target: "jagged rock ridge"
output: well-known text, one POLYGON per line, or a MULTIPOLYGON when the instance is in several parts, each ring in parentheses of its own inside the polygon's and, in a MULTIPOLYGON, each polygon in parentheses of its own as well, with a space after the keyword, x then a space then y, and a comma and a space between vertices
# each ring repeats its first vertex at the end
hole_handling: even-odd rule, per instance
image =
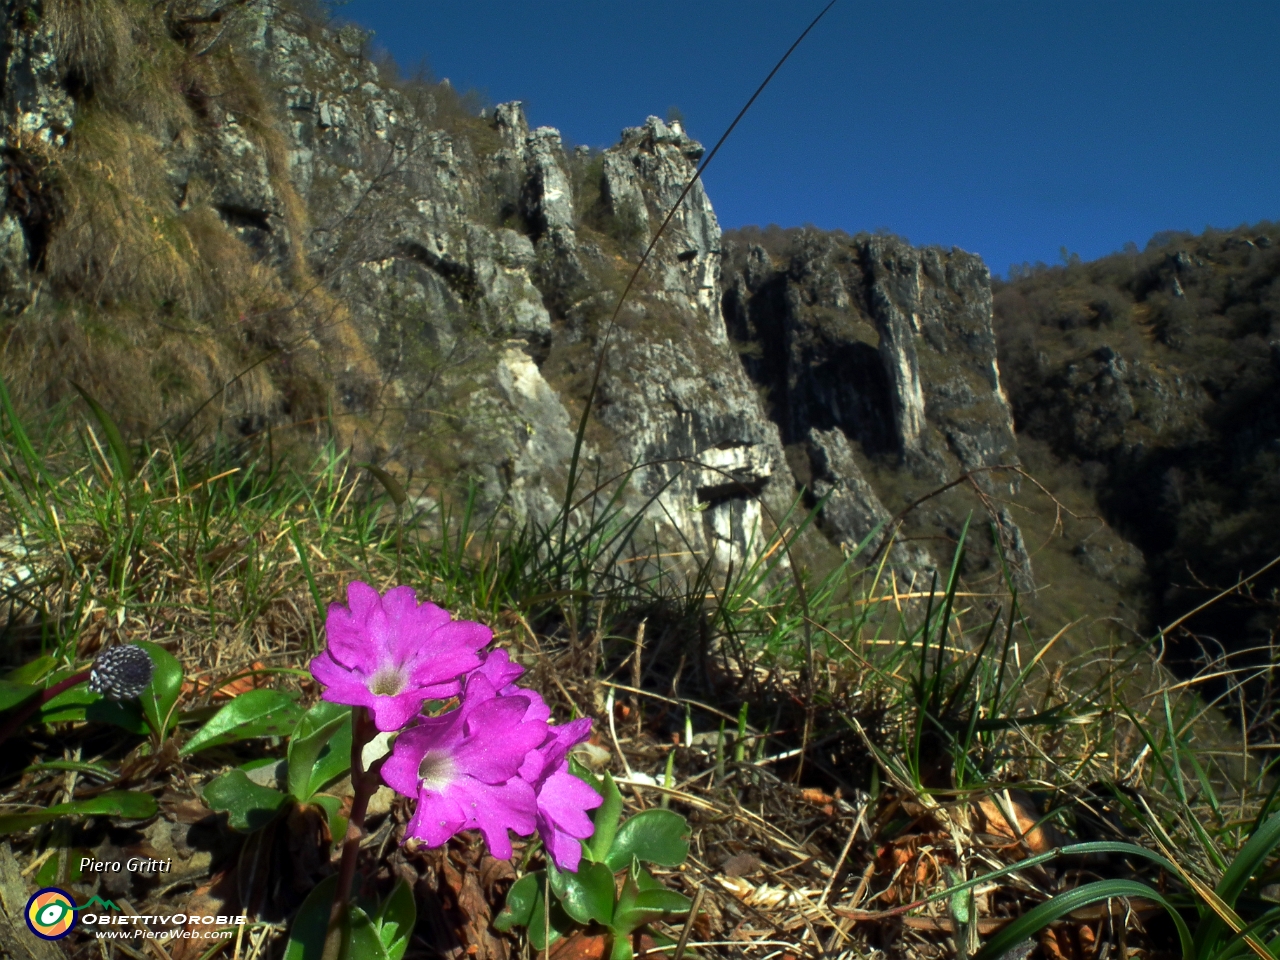
MULTIPOLYGON (((110 302, 51 273, 40 247, 69 229, 48 169, 73 178, 66 156, 92 154, 94 124, 113 116, 160 159, 147 201, 155 222, 170 218, 202 257, 212 231, 238 240, 246 268, 222 268, 223 287, 252 272, 271 302, 255 307, 247 291, 215 310, 193 296, 186 320, 202 329, 223 367, 255 370, 215 389, 223 417, 247 435, 319 421, 331 406, 343 442, 401 472, 479 480, 484 507, 546 524, 560 507, 579 416, 607 325, 630 267, 690 178, 703 148, 677 125, 651 117, 606 151, 566 150, 554 128, 529 129, 519 104, 504 104, 480 118, 464 114, 447 88, 397 85, 379 73, 358 30, 325 31, 277 7, 209 27, 195 15, 156 26, 149 8, 132 7, 135 58, 169 53, 183 99, 160 110, 109 99, 133 68, 120 58, 92 84, 67 67, 66 3, 8 0, 2 43, 7 201, 0 227, 0 291, 9 317, 41 324, 41 296, 119 310, 131 297, 122 285, 110 302), (210 95, 217 65, 242 71, 240 99, 210 95)), ((583 459, 590 482, 634 470, 626 504, 645 513, 636 544, 727 563, 760 548, 801 488, 826 500, 821 525, 832 542, 849 548, 890 518, 866 458, 936 485, 969 470, 989 495, 1011 479, 988 468, 1015 462, 1012 423, 996 366, 988 276, 979 259, 956 251, 918 250, 893 239, 806 235, 780 260, 750 244, 725 250, 712 205, 700 183, 687 196, 613 328, 583 459)), ((174 336, 174 301, 138 295, 130 307, 137 337, 174 336)), ((145 430, 198 404, 195 388, 163 392, 154 409, 129 410, 124 419, 145 430)), ((909 544, 892 547, 892 564, 907 576, 931 570, 947 552, 909 544)), ((1001 541, 1022 579, 1032 576, 1018 528, 1006 511, 996 510, 1001 541)), ((955 538, 955 509, 925 521, 955 538)), ((56 393, 55 376, 31 389, 56 393)))

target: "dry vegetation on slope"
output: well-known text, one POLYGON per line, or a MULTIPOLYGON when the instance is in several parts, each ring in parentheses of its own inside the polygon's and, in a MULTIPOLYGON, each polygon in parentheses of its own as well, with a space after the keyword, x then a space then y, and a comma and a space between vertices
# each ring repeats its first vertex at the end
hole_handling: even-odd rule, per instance
MULTIPOLYGON (((1280 227, 1264 223, 1229 231, 1160 234, 1141 252, 1133 249, 1089 263, 1027 267, 994 291, 1002 373, 1021 435, 1046 444, 1056 458, 1082 474, 1108 522, 1144 551, 1149 569, 1149 607, 1152 620, 1165 625, 1275 559, 1280 544, 1280 227)), ((1277 627, 1275 592, 1280 581, 1273 570, 1185 625, 1213 652, 1224 648, 1258 663, 1273 661, 1277 627)), ((1196 654, 1199 645, 1184 634, 1183 655, 1196 654)))

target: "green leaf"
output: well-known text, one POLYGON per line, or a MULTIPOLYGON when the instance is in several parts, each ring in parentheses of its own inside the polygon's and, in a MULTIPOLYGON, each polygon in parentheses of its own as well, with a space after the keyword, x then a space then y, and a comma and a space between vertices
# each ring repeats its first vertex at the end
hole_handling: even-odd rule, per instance
POLYGON ((630 872, 635 878, 639 895, 642 899, 650 892, 662 895, 642 900, 642 904, 653 906, 660 904, 666 904, 667 913, 687 913, 691 906, 691 901, 686 897, 667 888, 640 865, 639 860, 634 858, 630 872))
POLYGON ((84 709, 84 719, 89 722, 111 724, 136 735, 145 735, 149 729, 143 715, 142 709, 137 701, 113 701, 104 697, 100 697, 84 709))
POLYGON ((649 890, 660 890, 665 889, 662 883, 640 865, 639 860, 633 858, 632 864, 629 870, 631 876, 635 878, 638 891, 642 893, 649 890))
POLYGON ((246 833, 263 828, 273 819, 289 797, 280 791, 254 783, 242 769, 233 769, 210 783, 204 790, 203 795, 206 804, 215 811, 229 813, 228 823, 235 829, 246 833))
POLYGON ((335 874, 324 879, 312 889, 295 915, 284 953, 284 960, 322 960, 327 930, 339 877, 335 874))
POLYGON ((613 872, 604 864, 583 860, 577 873, 562 872, 552 865, 548 867, 553 892, 559 899, 566 914, 578 923, 587 924, 594 920, 607 926, 614 913, 615 885, 613 872))
POLYGON ((33 684, 16 682, 10 680, 0 680, 0 711, 6 711, 30 699, 40 689, 33 684))
POLYGON ((546 918, 542 891, 540 887, 527 933, 529 941, 536 950, 544 950, 574 928, 575 924, 565 913, 558 902, 552 902, 549 923, 546 918))
MULTIPOLYGON (((605 863, 618 831, 618 822, 622 812, 622 798, 611 775, 606 771, 603 778, 603 788, 597 788, 604 798, 604 803, 594 811, 592 818, 595 828, 588 847, 592 861, 605 863)), ((621 868, 610 866, 614 872, 621 868)), ((625 861, 631 860, 629 854, 625 861)))
POLYGON ((78 384, 74 381, 69 381, 89 406, 105 435, 119 472, 119 478, 122 484, 127 484, 133 479, 133 459, 118 427, 107 411, 78 384))
POLYGON ((645 924, 669 914, 687 913, 691 907, 691 901, 682 895, 671 890, 654 890, 637 894, 633 903, 625 911, 620 908, 613 921, 609 926, 616 936, 626 936, 645 924))
POLYGON ((288 784, 290 792, 304 802, 327 781, 317 783, 315 767, 320 754, 339 729, 345 725, 347 731, 346 764, 349 769, 351 707, 321 700, 309 709, 298 721, 288 746, 288 784))
POLYGON ((353 904, 349 908, 348 928, 343 948, 339 956, 342 960, 389 960, 387 951, 380 936, 379 928, 363 909, 353 904))
POLYGON ((179 752, 181 756, 188 756, 199 751, 241 740, 273 736, 286 736, 293 730, 301 711, 290 696, 278 690, 254 689, 237 696, 220 709, 212 718, 185 743, 179 752))
POLYGON ((82 685, 77 685, 63 691, 42 705, 32 718, 35 723, 50 723, 86 721, 111 724, 137 734, 144 734, 149 730, 136 701, 114 702, 82 685))
POLYGON ((64 845, 66 834, 60 836, 56 829, 50 836, 51 843, 45 849, 53 848, 58 851, 59 856, 53 856, 40 867, 33 878, 35 887, 40 888, 70 883, 81 883, 85 873, 80 868, 81 859, 86 858, 91 861, 99 859, 98 853, 89 848, 64 845), (60 855, 65 849, 66 853, 65 859, 60 855))
POLYGON ((346 722, 342 724, 321 752, 313 767, 308 790, 313 793, 319 790, 348 773, 351 768, 352 723, 349 716, 346 722))
POLYGON ((537 871, 520 879, 509 891, 504 909, 493 921, 493 926, 502 931, 508 931, 514 926, 525 926, 530 944, 537 950, 544 950, 548 943, 553 943, 574 926, 574 922, 564 911, 557 902, 552 905, 549 923, 545 912, 544 891, 546 880, 546 871, 537 871))
POLYGON ((516 882, 509 890, 503 910, 493 919, 493 926, 500 931, 507 932, 513 927, 528 925, 545 875, 540 871, 535 873, 527 874, 516 882))
POLYGON ((959 924, 969 924, 972 916, 974 895, 970 889, 954 894, 950 899, 949 907, 952 917, 959 924))
POLYGON ((670 810, 650 809, 628 819, 618 830, 604 860, 611 871, 616 872, 628 866, 633 855, 642 861, 668 866, 677 866, 684 862, 688 854, 689 826, 684 818, 670 810))
POLYGON ((574 756, 570 755, 569 760, 569 769, 572 774, 590 785, 595 791, 603 796, 603 780, 582 763, 574 756))
POLYGON ((96 763, 70 760, 51 760, 34 764, 24 768, 23 772, 35 772, 47 770, 66 771, 75 771, 97 776, 105 780, 111 780, 116 778, 117 774, 108 768, 96 763))
POLYGON ((408 947, 417 919, 416 908, 412 889, 402 878, 396 884, 391 893, 381 904, 376 919, 382 944, 389 960, 401 960, 408 947))
MULTIPOLYGON (((75 722, 84 720, 86 708, 91 704, 101 699, 101 695, 91 691, 83 684, 78 684, 62 691, 41 705, 35 714, 34 719, 37 723, 75 722)), ((60 682, 68 672, 61 671, 53 677, 54 682, 60 682)))
POLYGON ((1114 898, 1139 897, 1151 900, 1163 906, 1173 919, 1179 937, 1184 958, 1191 958, 1193 947, 1191 936, 1185 922, 1169 902, 1154 889, 1140 882, 1128 880, 1106 880, 1086 884, 1039 905, 1006 926, 993 936, 974 957, 973 960, 993 960, 1055 921, 1073 911, 1092 904, 1114 898))
POLYGON ((8 673, 5 679, 10 682, 20 684, 36 684, 49 674, 56 665, 56 658, 50 655, 44 655, 21 666, 8 673))
POLYGON ((131 791, 112 791, 93 797, 59 804, 37 811, 0 815, 0 834, 16 832, 66 816, 109 816, 132 820, 145 820, 155 815, 158 809, 156 799, 148 794, 131 791))
POLYGON ((136 644, 142 647, 150 654, 154 664, 154 671, 151 682, 140 697, 143 713, 154 734, 162 740, 169 729, 176 725, 177 718, 175 709, 181 690, 183 675, 181 664, 172 654, 153 642, 138 640, 136 644))
POLYGON ((634 955, 634 951, 631 945, 629 937, 615 935, 612 939, 612 944, 610 954, 610 960, 633 960, 634 955))
POLYGON ((317 807, 323 812, 331 837, 332 843, 336 847, 342 844, 346 835, 349 819, 341 814, 342 802, 340 798, 326 794, 314 794, 307 802, 317 807))
POLYGON ((661 887, 653 878, 633 864, 619 896, 613 919, 609 926, 616 939, 624 938, 643 925, 670 913, 687 913, 691 907, 691 901, 682 895, 661 887))
POLYGON ((211 704, 179 711, 177 721, 178 725, 193 725, 202 726, 215 716, 224 705, 211 704))

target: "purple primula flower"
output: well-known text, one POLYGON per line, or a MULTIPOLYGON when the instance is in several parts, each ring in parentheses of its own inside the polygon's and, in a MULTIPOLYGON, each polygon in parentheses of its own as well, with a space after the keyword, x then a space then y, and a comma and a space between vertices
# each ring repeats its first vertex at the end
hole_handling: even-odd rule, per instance
POLYGON ((568 754, 572 747, 588 739, 590 735, 592 722, 590 718, 582 718, 566 724, 549 728, 548 736, 539 749, 529 754, 521 766, 521 777, 529 781, 536 789, 536 824, 545 846, 559 869, 576 873, 581 857, 581 841, 593 835, 594 825, 585 812, 600 806, 604 799, 592 787, 569 771, 568 754))
POLYGON ((382 596, 364 582, 354 581, 348 586, 348 606, 330 604, 326 624, 327 648, 309 664, 312 675, 324 686, 323 700, 370 708, 378 731, 400 730, 419 712, 425 700, 453 697, 461 690, 460 676, 481 664, 477 651, 492 640, 492 631, 480 623, 451 619, 449 612, 429 602, 417 603, 414 589, 399 585, 382 596))
POLYGON ((482 663, 473 673, 485 676, 501 696, 522 696, 530 700, 530 705, 523 719, 530 720, 549 720, 551 713, 550 708, 536 691, 518 686, 513 682, 524 673, 524 667, 510 660, 507 650, 499 648, 489 652, 482 663))
POLYGON ((518 689, 514 683, 525 671, 523 666, 512 661, 507 651, 501 647, 488 652, 474 672, 485 676, 502 696, 518 689))
POLYGON ((400 734, 381 771, 384 782, 403 795, 418 797, 417 807, 406 831, 431 846, 440 846, 461 829, 480 829, 491 855, 500 859, 513 855, 508 829, 527 836, 537 828, 537 800, 534 786, 516 774, 528 755, 547 740, 548 725, 541 719, 526 719, 531 701, 524 695, 500 696, 487 676, 477 671, 469 676, 459 708, 436 717, 424 717, 400 734))

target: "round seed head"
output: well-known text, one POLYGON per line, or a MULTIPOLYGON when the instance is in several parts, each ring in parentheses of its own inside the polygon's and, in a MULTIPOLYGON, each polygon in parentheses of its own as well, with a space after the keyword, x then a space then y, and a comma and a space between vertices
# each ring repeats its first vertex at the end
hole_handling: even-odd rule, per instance
POLYGON ((150 683, 154 669, 153 661, 145 649, 132 643, 111 647, 101 652, 92 665, 88 686, 90 690, 117 701, 138 697, 150 683))

